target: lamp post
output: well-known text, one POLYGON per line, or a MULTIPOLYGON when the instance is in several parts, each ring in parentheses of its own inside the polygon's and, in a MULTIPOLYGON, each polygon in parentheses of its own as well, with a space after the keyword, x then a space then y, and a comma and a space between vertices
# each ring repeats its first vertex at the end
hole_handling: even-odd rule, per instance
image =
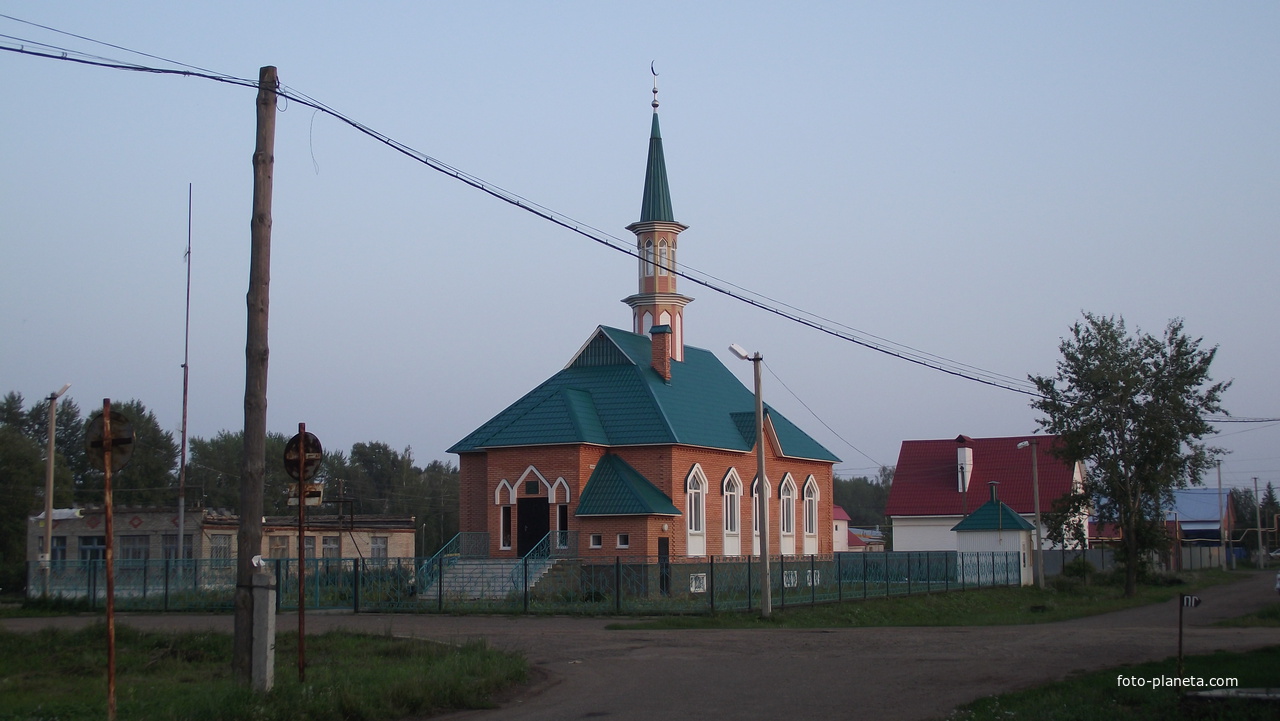
POLYGON ((52 555, 51 543, 52 539, 52 525, 55 441, 57 400, 70 388, 71 384, 66 382, 60 389, 49 396, 49 414, 47 440, 47 448, 44 527, 44 539, 42 564, 43 578, 43 596, 48 597, 49 589, 52 555))
POLYGON ((752 361, 754 369, 758 494, 759 504, 757 521, 760 531, 761 607, 761 618, 768 618, 771 614, 771 583, 769 563, 769 518, 768 505, 769 495, 765 469, 765 457, 764 418, 761 385, 761 369, 762 355, 758 352, 751 354, 736 344, 731 344, 729 348, 739 359, 752 361))
POLYGON ((1020 442, 1016 447, 1020 449, 1030 446, 1031 450, 1032 462, 1033 499, 1035 518, 1036 546, 1035 551, 1035 570, 1038 586, 1041 590, 1045 589, 1043 558, 1043 547, 1040 503, 1038 477, 1038 439, 1033 438, 1029 441, 1020 442))

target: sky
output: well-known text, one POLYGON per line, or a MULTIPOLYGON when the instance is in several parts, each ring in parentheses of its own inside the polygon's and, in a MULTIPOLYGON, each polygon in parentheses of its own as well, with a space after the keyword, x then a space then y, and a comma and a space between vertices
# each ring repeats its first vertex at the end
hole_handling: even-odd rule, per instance
MULTIPOLYGON (((1280 5, 1269 2, 876 3, 322 2, 0 2, 0 48, 51 46, 119 61, 175 69, 177 62, 248 80, 274 64, 282 84, 433 158, 630 244, 628 225, 639 217, 656 69, 663 139, 682 264, 852 329, 1016 380, 1054 373, 1061 340, 1084 312, 1122 316, 1130 330, 1159 334, 1173 317, 1216 352, 1213 379, 1234 381, 1223 402, 1234 417, 1280 417, 1277 269, 1280 265, 1280 5)), ((331 451, 374 440, 412 451, 415 461, 456 460, 446 449, 565 365, 598 325, 630 328, 630 309, 618 301, 636 291, 636 260, 441 174, 310 108, 282 100, 277 116, 271 257, 268 428, 291 436, 302 421, 331 451)), ((176 437, 181 427, 188 226, 191 238, 189 434, 204 437, 242 428, 255 90, 198 78, 127 72, 0 52, 0 274, 0 392, 18 391, 31 403, 71 381, 70 395, 86 415, 104 400, 141 400, 176 437)), ((1038 418, 1025 395, 941 373, 832 337, 684 281, 686 343, 712 350, 749 386, 752 367, 728 353, 731 342, 763 354, 765 399, 842 458, 837 475, 874 475, 876 466, 895 463, 902 440, 1032 434, 1038 418)), ((1280 481, 1280 423, 1219 425, 1225 484, 1280 481)))

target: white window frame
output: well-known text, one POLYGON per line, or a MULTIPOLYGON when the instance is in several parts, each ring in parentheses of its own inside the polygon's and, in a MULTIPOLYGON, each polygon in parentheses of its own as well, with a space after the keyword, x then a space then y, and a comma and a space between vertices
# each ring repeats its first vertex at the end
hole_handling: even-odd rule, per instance
POLYGON ((669 246, 665 238, 659 240, 657 248, 657 261, 658 275, 666 277, 669 273, 669 246))
POLYGON ((630 548, 629 539, 629 533, 618 533, 616 540, 616 548, 622 549, 626 549, 630 548))
POLYGON ((595 549, 602 548, 602 534, 590 534, 589 539, 589 547, 595 549))
POLYGON ((502 505, 500 508, 499 531, 500 537, 500 550, 511 550, 512 510, 512 505, 502 505))
POLYGON ((686 552, 688 556, 706 556, 706 516, 708 483, 706 477, 699 464, 695 463, 686 479, 686 552))
POLYGON ((642 253, 643 257, 642 261, 645 277, 652 277, 654 274, 654 243, 652 239, 645 239, 642 253))

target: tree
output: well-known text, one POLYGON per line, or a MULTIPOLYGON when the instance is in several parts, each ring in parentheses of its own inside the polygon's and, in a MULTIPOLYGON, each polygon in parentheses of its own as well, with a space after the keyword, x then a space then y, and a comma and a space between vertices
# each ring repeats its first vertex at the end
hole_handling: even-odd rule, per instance
POLYGON ((1062 444, 1055 451, 1065 462, 1083 461, 1087 467, 1082 491, 1069 496, 1059 511, 1090 511, 1100 523, 1115 523, 1123 535, 1118 557, 1125 570, 1125 596, 1135 595, 1139 571, 1150 552, 1168 547, 1163 511, 1173 507, 1173 489, 1197 484, 1220 452, 1201 441, 1215 432, 1204 415, 1224 412, 1219 401, 1231 382, 1213 383, 1208 373, 1217 348, 1201 349, 1202 340, 1186 337, 1181 319, 1170 320, 1161 338, 1141 333, 1132 338, 1126 331, 1123 319, 1085 313, 1083 322, 1076 322, 1060 345, 1061 357, 1055 377, 1029 376, 1040 394, 1030 405, 1044 415, 1038 422, 1042 430, 1061 436, 1062 444))
POLYGON ((866 477, 842 478, 838 477, 834 478, 833 491, 833 504, 844 508, 849 515, 851 527, 872 527, 888 525, 884 513, 892 481, 894 466, 882 466, 874 479, 866 477))
MULTIPOLYGON (((139 506, 176 504, 177 467, 179 449, 171 432, 162 430, 156 416, 137 399, 112 405, 112 410, 126 416, 135 432, 129 464, 112 476, 113 497, 116 504, 139 506)), ((79 484, 79 498, 88 502, 103 503, 103 473, 96 471, 87 474, 83 483, 79 484)), ((90 416, 90 420, 102 414, 99 410, 90 416)))
POLYGON ((0 587, 15 588, 24 584, 28 515, 42 511, 45 470, 42 449, 13 426, 0 424, 0 587))

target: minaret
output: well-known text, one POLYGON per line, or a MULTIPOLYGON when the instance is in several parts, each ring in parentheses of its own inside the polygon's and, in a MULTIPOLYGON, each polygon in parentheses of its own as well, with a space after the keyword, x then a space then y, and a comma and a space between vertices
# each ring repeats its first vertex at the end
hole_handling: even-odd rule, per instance
POLYGON ((658 119, 657 76, 655 71, 652 106, 654 110, 640 220, 626 227, 637 236, 637 248, 639 257, 638 292, 622 300, 633 309, 633 331, 640 334, 648 334, 651 326, 668 325, 671 331, 671 359, 677 361, 683 361, 683 308, 693 299, 677 293, 676 259, 678 234, 688 227, 675 221, 673 216, 658 119))

